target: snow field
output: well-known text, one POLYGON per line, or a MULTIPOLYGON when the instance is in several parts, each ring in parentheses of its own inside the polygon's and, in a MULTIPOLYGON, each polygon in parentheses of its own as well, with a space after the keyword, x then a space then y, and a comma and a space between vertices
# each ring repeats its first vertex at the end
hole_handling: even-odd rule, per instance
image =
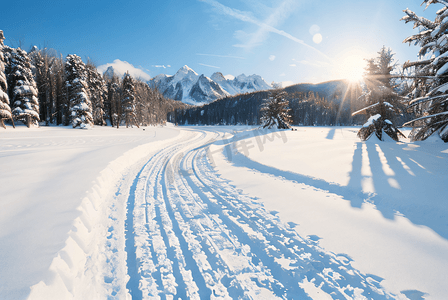
MULTIPOLYGON (((115 160, 108 164, 107 168, 102 171, 96 180, 97 182, 78 208, 81 214, 74 222, 74 227, 69 233, 69 237, 64 248, 58 254, 49 268, 57 275, 52 284, 47 285, 42 281, 32 287, 29 299, 89 299, 93 297, 102 298, 106 295, 110 295, 120 299, 131 299, 126 288, 128 278, 122 275, 127 274, 126 264, 122 263, 127 259, 124 236, 122 232, 124 227, 125 209, 124 205, 128 199, 128 192, 122 189, 123 182, 117 188, 117 181, 125 176, 132 174, 132 168, 141 164, 157 149, 168 143, 172 143, 172 140, 144 144, 128 151, 115 160), (118 191, 120 195, 116 197, 111 197, 111 191, 118 191), (105 201, 115 199, 115 202, 105 201), (106 236, 108 241, 103 241, 106 236)), ((125 187, 130 178, 124 178, 125 187)))
MULTIPOLYGON (((157 140, 174 138, 179 132, 168 128, 124 129, 97 127, 92 130, 75 130, 63 127, 47 127, 27 129, 20 125, 15 129, 10 128, 0 133, 0 163, 4 171, 1 175, 2 189, 0 221, 0 257, 1 273, 0 299, 66 299, 79 298, 83 295, 104 295, 103 267, 112 268, 105 263, 104 245, 97 241, 106 236, 105 227, 108 221, 109 210, 117 210, 116 205, 110 207, 104 196, 116 190, 114 182, 127 168, 152 151, 158 144, 157 140)), ((122 257, 117 256, 112 259, 121 261, 122 257)), ((117 265, 125 270, 125 264, 117 265)))
POLYGON ((0 132, 0 164, 8 171, 1 174, 2 192, 0 218, 1 299, 232 299, 240 298, 265 299, 442 299, 446 296, 448 239, 445 198, 447 146, 436 139, 422 143, 361 141, 356 136, 356 128, 297 127, 297 131, 276 131, 258 130, 248 127, 196 127, 130 129, 94 128, 90 130, 70 130, 66 128, 46 128, 0 132))
MULTIPOLYGON (((339 257, 321 250, 312 239, 304 241, 289 225, 285 225, 273 214, 266 211, 260 203, 238 191, 217 175, 209 161, 210 156, 206 148, 226 136, 219 130, 192 129, 190 138, 163 149, 151 158, 136 178, 135 198, 131 194, 128 209, 133 215, 132 223, 135 229, 134 235, 137 271, 130 273, 128 287, 134 297, 145 299, 167 298, 218 299, 252 298, 261 299, 287 298, 292 299, 309 299, 312 292, 349 299, 364 295, 376 295, 376 299, 386 299, 389 294, 381 289, 375 278, 364 275, 353 269, 345 257, 339 257)), ((128 269, 133 262, 128 261, 128 269)))
POLYGON ((256 134, 244 132, 238 134, 245 137, 245 144, 253 147, 245 153, 241 143, 236 142, 234 148, 240 152, 229 157, 228 151, 218 152, 213 156, 218 172, 238 188, 255 197, 269 210, 277 212, 282 221, 297 224, 296 231, 302 236, 315 236, 323 248, 353 259, 352 265, 365 274, 375 274, 383 287, 401 299, 420 297, 427 299, 444 299, 447 294, 448 266, 448 232, 445 182, 448 175, 446 170, 447 146, 439 140, 411 143, 380 142, 374 139, 361 143, 356 136, 356 128, 297 127, 297 131, 285 131, 283 140, 280 136, 264 144, 263 150, 257 147, 256 134))

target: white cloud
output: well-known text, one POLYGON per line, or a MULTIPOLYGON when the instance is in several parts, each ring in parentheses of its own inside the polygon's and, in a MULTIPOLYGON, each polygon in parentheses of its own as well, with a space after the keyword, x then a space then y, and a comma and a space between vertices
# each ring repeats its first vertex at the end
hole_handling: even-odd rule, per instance
POLYGON ((197 63, 200 65, 208 67, 220 69, 218 68, 221 68, 216 66, 204 64, 202 63, 197 63))
POLYGON ((115 73, 121 77, 122 76, 127 72, 129 72, 129 74, 133 77, 148 81, 151 78, 149 74, 140 69, 135 67, 131 64, 125 61, 122 61, 118 59, 114 59, 113 63, 108 63, 97 67, 98 71, 102 74, 106 71, 108 67, 112 66, 114 69, 115 73))
POLYGON ((296 64, 290 64, 292 65, 288 65, 291 67, 296 67, 296 64))
POLYGON ((210 54, 206 54, 198 53, 195 55, 206 56, 216 57, 225 58, 229 58, 242 59, 246 59, 243 57, 236 56, 230 55, 226 55, 210 54))
POLYGON ((163 68, 164 69, 172 67, 169 65, 154 65, 151 67, 159 68, 163 68))
POLYGON ((276 57, 275 55, 270 55, 269 58, 270 61, 274 61, 276 57))

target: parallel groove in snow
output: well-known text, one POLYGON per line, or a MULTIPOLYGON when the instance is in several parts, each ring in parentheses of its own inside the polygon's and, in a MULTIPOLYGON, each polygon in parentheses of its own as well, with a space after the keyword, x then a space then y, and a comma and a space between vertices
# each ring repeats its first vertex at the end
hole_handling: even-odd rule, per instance
POLYGON ((243 195, 216 175, 206 156, 208 147, 220 135, 216 133, 214 139, 209 133, 203 132, 193 138, 193 133, 177 144, 159 151, 146 165, 136 179, 135 200, 131 196, 128 201, 135 201, 133 206, 136 260, 140 277, 140 288, 143 299, 170 299, 179 297, 193 299, 269 298, 310 299, 300 282, 310 282, 334 297, 342 299, 351 299, 358 293, 378 299, 387 299, 390 295, 383 292, 377 282, 353 269, 351 265, 332 253, 325 253, 312 241, 303 239, 290 227, 281 223, 279 219, 268 212, 255 200, 243 195))

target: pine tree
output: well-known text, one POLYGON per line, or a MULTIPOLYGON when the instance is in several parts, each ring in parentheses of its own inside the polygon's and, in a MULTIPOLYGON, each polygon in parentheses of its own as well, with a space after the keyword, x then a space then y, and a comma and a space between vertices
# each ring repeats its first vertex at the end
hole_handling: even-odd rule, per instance
POLYGON ((86 66, 87 71, 88 75, 88 82, 90 97, 92 103, 93 113, 93 121, 95 125, 99 125, 103 126, 107 124, 104 119, 105 112, 104 114, 104 101, 107 95, 107 87, 105 81, 92 62, 88 62, 86 66))
POLYGON ((58 57, 56 50, 46 48, 38 50, 35 45, 29 55, 33 67, 33 72, 38 90, 38 95, 40 115, 40 120, 45 122, 46 125, 57 123, 57 116, 60 112, 58 110, 59 102, 62 97, 62 89, 60 85, 58 87, 58 81, 63 81, 64 72, 63 71, 64 68, 62 58, 58 57))
POLYGON ((121 112, 121 105, 120 98, 121 90, 119 82, 119 78, 117 76, 113 76, 107 84, 108 94, 108 102, 110 105, 110 110, 109 112, 111 124, 112 127, 117 126, 117 128, 119 127, 121 112))
POLYGON ((126 126, 127 127, 134 125, 138 126, 135 113, 136 108, 135 101, 135 90, 134 81, 131 75, 127 72, 124 76, 122 84, 122 102, 123 116, 125 120, 126 126))
POLYGON ((12 121, 14 126, 14 124, 9 103, 9 97, 7 93, 7 82, 5 73, 5 69, 3 51, 3 43, 4 37, 3 32, 4 31, 0 30, 0 126, 6 128, 4 124, 4 119, 8 119, 12 121))
POLYGON ((87 82, 87 72, 86 67, 79 56, 75 55, 68 55, 66 58, 65 69, 67 96, 69 103, 69 107, 71 115, 71 121, 73 128, 79 127, 82 128, 89 128, 93 126, 92 110, 92 106, 88 92, 89 88, 87 82))
POLYGON ((287 95, 285 91, 277 90, 273 90, 268 98, 263 100, 262 108, 260 109, 261 113, 261 126, 264 128, 271 128, 276 125, 278 129, 286 129, 290 128, 291 118, 289 114, 290 110, 288 107, 289 102, 286 98, 287 95))
POLYGON ((438 131, 440 137, 446 142, 448 142, 448 35, 447 31, 448 23, 448 2, 440 0, 424 0, 422 4, 425 3, 427 7, 432 4, 442 4, 443 8, 437 11, 436 16, 434 21, 429 20, 418 16, 413 12, 408 9, 403 10, 406 15, 402 19, 405 23, 414 22, 414 28, 418 28, 420 32, 405 39, 404 43, 413 43, 420 46, 419 57, 419 61, 405 63, 402 69, 413 70, 414 74, 414 81, 412 87, 412 91, 409 96, 409 107, 414 108, 417 114, 419 114, 417 118, 405 124, 414 126, 410 136, 412 141, 424 140, 438 131))
POLYGON ((378 57, 374 59, 367 59, 366 75, 364 77, 365 86, 364 91, 360 98, 360 100, 365 102, 367 106, 353 113, 352 116, 362 114, 366 114, 370 116, 368 120, 357 133, 361 140, 366 140, 370 138, 373 133, 381 140, 383 140, 383 132, 390 136, 393 140, 398 141, 400 136, 405 137, 396 127, 394 123, 399 112, 400 102, 401 98, 395 90, 395 85, 391 77, 391 73, 395 67, 392 50, 383 46, 383 47, 378 53, 378 57))
POLYGON ((15 49, 8 47, 4 47, 7 63, 6 71, 8 83, 8 92, 12 105, 12 115, 14 119, 21 121, 29 127, 32 125, 38 125, 39 115, 38 90, 31 70, 32 66, 28 54, 23 50, 19 48, 15 49))

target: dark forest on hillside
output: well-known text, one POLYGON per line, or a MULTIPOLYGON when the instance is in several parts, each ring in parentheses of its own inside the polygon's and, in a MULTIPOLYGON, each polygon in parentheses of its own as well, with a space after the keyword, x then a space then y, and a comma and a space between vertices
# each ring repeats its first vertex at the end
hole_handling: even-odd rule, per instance
MULTIPOLYGON (((318 126, 331 125, 357 125, 361 124, 366 120, 366 116, 358 116, 352 117, 352 113, 358 109, 361 105, 357 100, 362 93, 360 85, 351 85, 346 81, 331 81, 326 83, 316 84, 299 84, 285 88, 289 102, 290 114, 292 118, 292 125, 318 126)), ((207 105, 185 109, 179 109, 173 112, 168 115, 168 121, 175 122, 180 125, 189 125, 193 124, 206 125, 260 125, 260 108, 264 99, 269 98, 269 91, 258 92, 236 95, 217 100, 207 105)))

